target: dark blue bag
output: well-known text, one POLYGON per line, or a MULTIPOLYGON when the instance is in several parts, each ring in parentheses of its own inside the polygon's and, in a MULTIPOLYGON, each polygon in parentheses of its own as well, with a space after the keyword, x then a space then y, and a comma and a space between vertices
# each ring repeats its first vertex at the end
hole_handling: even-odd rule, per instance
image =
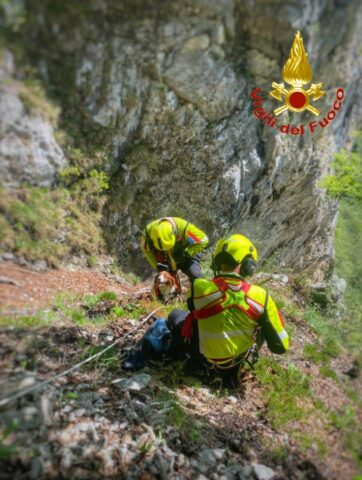
POLYGON ((159 318, 153 323, 139 343, 132 351, 131 350, 123 363, 123 368, 127 370, 137 371, 145 367, 148 360, 161 360, 164 354, 169 350, 171 342, 171 331, 169 330, 165 318, 159 318))
POLYGON ((168 327, 165 319, 161 317, 156 320, 145 334, 142 340, 143 349, 144 351, 156 354, 160 354, 167 353, 170 347, 171 339, 171 332, 168 327))

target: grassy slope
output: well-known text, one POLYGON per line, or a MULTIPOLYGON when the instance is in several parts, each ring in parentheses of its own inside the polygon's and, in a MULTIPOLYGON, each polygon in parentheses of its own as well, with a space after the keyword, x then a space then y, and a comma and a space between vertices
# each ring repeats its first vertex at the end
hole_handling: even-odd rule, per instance
MULTIPOLYGON (((334 316, 335 307, 322 310, 312 303, 304 281, 291 275, 287 286, 272 281, 266 284, 287 319, 287 328, 292 340, 290 353, 284 357, 272 356, 263 349, 263 357, 245 388, 241 411, 229 408, 232 419, 241 424, 227 426, 223 413, 227 393, 215 392, 207 415, 200 414, 204 407, 198 392, 203 383, 185 375, 180 367, 166 366, 151 372, 155 380, 169 389, 166 398, 154 399, 172 405, 166 420, 183 434, 185 442, 191 442, 196 448, 203 443, 212 446, 217 433, 212 422, 222 425, 228 433, 222 441, 227 445, 227 436, 238 438, 252 430, 251 446, 258 449, 260 461, 272 466, 282 465, 286 468, 291 452, 309 460, 333 475, 340 470, 350 478, 354 462, 361 465, 360 446, 362 435, 360 424, 361 408, 356 380, 350 379, 343 373, 352 365, 353 358, 359 355, 361 314, 359 310, 361 259, 350 257, 350 252, 358 252, 358 241, 361 231, 361 201, 342 201, 336 236, 336 267, 338 272, 348 283, 345 302, 347 307, 342 319, 334 316), (193 430, 188 429, 193 416, 198 419, 193 430), (191 418, 189 408, 185 408, 185 403, 194 402, 191 418), (254 425, 255 418, 260 418, 263 424, 254 425)), ((122 326, 125 318, 138 318, 156 306, 148 301, 118 301, 112 292, 81 297, 75 293, 74 296, 62 296, 56 300, 51 310, 40 311, 29 317, 9 317, 0 319, 0 326, 14 325, 25 330, 30 339, 34 330, 48 328, 54 325, 77 325, 89 332, 106 330, 113 324, 122 326), (102 304, 113 303, 104 312, 102 304)), ((87 371, 97 373, 99 369, 118 374, 119 352, 111 350, 107 355, 88 367, 87 371)), ((79 354, 75 355, 74 362, 97 352, 101 348, 97 340, 91 345, 79 344, 79 354)), ((23 215, 26 223, 32 219, 27 213, 34 199, 23 205, 23 199, 15 199, 15 206, 22 207, 15 215, 23 215)), ((31 358, 21 365, 26 371, 36 369, 43 361, 41 353, 37 358, 31 358)), ((14 435, 16 446, 25 447, 27 438, 14 435)), ((167 438, 164 429, 160 427, 159 433, 167 438)), ((209 277, 212 273, 204 265, 209 277)))
POLYGON ((341 201, 336 233, 335 247, 336 255, 336 269, 338 274, 347 281, 347 286, 345 294, 345 312, 343 326, 341 330, 343 340, 348 348, 352 349, 362 363, 362 333, 361 329, 362 321, 361 301, 362 295, 362 257, 361 253, 362 231, 362 200, 354 199, 344 199, 341 201))
MULTIPOLYGON (((246 435, 250 435, 249 448, 257 449, 259 461, 275 467, 280 464, 286 470, 292 454, 293 462, 299 462, 298 458, 307 459, 317 465, 318 469, 327 471, 331 478, 338 478, 337 471, 345 472, 345 478, 353 478, 352 472, 358 471, 353 466, 352 455, 358 463, 360 434, 358 427, 359 405, 353 389, 355 381, 349 379, 342 373, 346 359, 346 354, 336 335, 330 330, 331 317, 308 303, 297 279, 291 278, 291 282, 286 286, 271 281, 268 287, 284 311, 292 341, 291 352, 281 357, 269 355, 263 348, 263 358, 242 389, 235 393, 240 399, 235 406, 224 406, 229 393, 220 391, 217 385, 211 388, 206 412, 202 381, 186 376, 181 367, 174 364, 150 370, 158 388, 168 388, 166 397, 152 394, 147 410, 150 414, 154 401, 171 406, 164 425, 158 425, 156 431, 168 441, 167 425, 171 425, 180 431, 183 437, 181 452, 190 443, 196 450, 203 445, 214 447, 218 445, 217 438, 236 460, 241 462, 244 454, 237 460, 237 453, 230 439, 237 442, 246 435), (190 430, 190 423, 197 425, 190 430)), ((51 310, 37 313, 30 317, 21 317, 16 320, 20 335, 31 340, 34 330, 42 333, 42 338, 46 337, 44 328, 49 330, 50 337, 44 348, 53 350, 52 325, 71 331, 72 325, 79 325, 85 333, 74 350, 73 363, 99 351, 102 347, 102 340, 110 328, 123 331, 125 319, 136 319, 155 308, 156 304, 145 299, 140 301, 130 299, 119 302, 114 293, 104 292, 97 295, 59 297, 51 310), (97 337, 89 344, 83 340, 95 332, 97 337)), ((119 375, 120 350, 113 349, 85 370, 107 389, 111 379, 119 375), (103 378, 104 374, 109 376, 107 383, 103 378)), ((35 355, 26 349, 26 358, 20 366, 27 371, 36 370, 45 362, 44 354, 40 351, 35 355)), ((13 434, 14 447, 25 448, 31 440, 31 432, 26 436, 21 432, 13 434)), ((59 369, 66 367, 62 350, 70 347, 65 343, 54 351, 54 358, 59 364, 59 369)), ((14 323, 14 318, 3 318, 0 323, 4 326, 14 323)), ((15 352, 7 361, 7 365, 17 364, 15 352)), ((66 397, 61 405, 66 405, 70 398, 66 397)), ((169 305, 163 315, 174 307, 169 305)), ((138 435, 131 430, 131 435, 138 435)))

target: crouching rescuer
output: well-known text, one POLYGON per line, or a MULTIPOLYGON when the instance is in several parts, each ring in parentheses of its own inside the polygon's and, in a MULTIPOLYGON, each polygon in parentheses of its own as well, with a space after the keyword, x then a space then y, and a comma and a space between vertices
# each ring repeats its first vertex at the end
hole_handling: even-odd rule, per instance
POLYGON ((202 250, 208 245, 208 236, 194 225, 178 217, 166 217, 151 222, 146 227, 142 233, 141 240, 141 248, 149 264, 159 272, 166 271, 174 273, 179 269, 189 277, 191 281, 202 276, 199 262, 202 250))
POLYGON ((185 350, 194 358, 199 356, 205 360, 208 368, 212 369, 222 376, 226 384, 232 384, 237 380, 240 369, 243 365, 246 357, 257 340, 257 336, 265 340, 270 351, 277 354, 284 354, 289 349, 289 338, 286 331, 283 318, 272 298, 264 288, 246 283, 245 278, 253 274, 257 259, 257 252, 253 244, 245 237, 237 233, 219 241, 214 252, 213 263, 215 277, 211 280, 201 278, 194 281, 191 288, 191 294, 188 300, 189 313, 179 309, 169 313, 168 325, 173 337, 174 348, 180 348, 183 341, 185 350))

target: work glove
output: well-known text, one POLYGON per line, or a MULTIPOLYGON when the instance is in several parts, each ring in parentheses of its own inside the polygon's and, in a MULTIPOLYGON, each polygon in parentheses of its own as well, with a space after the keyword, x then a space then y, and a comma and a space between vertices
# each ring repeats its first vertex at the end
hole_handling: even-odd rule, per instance
POLYGON ((165 271, 169 272, 170 270, 168 266, 168 265, 160 263, 157 263, 157 271, 160 272, 165 271))

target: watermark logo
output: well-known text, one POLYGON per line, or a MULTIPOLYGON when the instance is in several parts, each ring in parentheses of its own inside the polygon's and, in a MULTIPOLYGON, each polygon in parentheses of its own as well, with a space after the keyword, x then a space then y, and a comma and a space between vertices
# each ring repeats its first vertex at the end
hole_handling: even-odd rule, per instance
POLYGON ((302 36, 298 30, 295 36, 290 52, 289 57, 283 67, 282 74, 283 80, 292 87, 288 89, 283 83, 272 82, 273 90, 269 91, 269 96, 284 104, 273 110, 273 113, 267 111, 262 105, 264 101, 261 88, 258 87, 253 89, 250 95, 253 102, 253 114, 263 123, 273 129, 285 134, 302 135, 307 131, 313 134, 316 130, 325 128, 329 123, 333 121, 342 105, 342 101, 345 95, 343 88, 338 88, 336 92, 333 104, 327 114, 320 121, 312 121, 305 125, 302 123, 296 126, 288 124, 280 125, 277 124, 277 116, 288 110, 292 112, 300 113, 306 110, 316 116, 321 114, 320 110, 311 104, 325 95, 322 83, 312 83, 313 73, 312 68, 308 60, 308 55, 304 47, 302 36), (308 84, 311 83, 310 87, 306 89, 302 88, 308 84))
POLYGON ((282 106, 274 110, 274 114, 278 115, 288 109, 294 112, 301 112, 306 109, 318 116, 321 112, 309 103, 311 100, 316 101, 326 93, 322 89, 322 83, 314 84, 313 82, 308 90, 304 90, 303 86, 311 82, 313 75, 312 68, 308 60, 308 55, 304 47, 302 36, 298 30, 295 36, 292 47, 290 51, 289 57, 283 68, 282 75, 284 81, 293 87, 289 90, 284 87, 284 83, 279 84, 275 82, 272 83, 273 90, 268 93, 278 101, 285 102, 282 106))

